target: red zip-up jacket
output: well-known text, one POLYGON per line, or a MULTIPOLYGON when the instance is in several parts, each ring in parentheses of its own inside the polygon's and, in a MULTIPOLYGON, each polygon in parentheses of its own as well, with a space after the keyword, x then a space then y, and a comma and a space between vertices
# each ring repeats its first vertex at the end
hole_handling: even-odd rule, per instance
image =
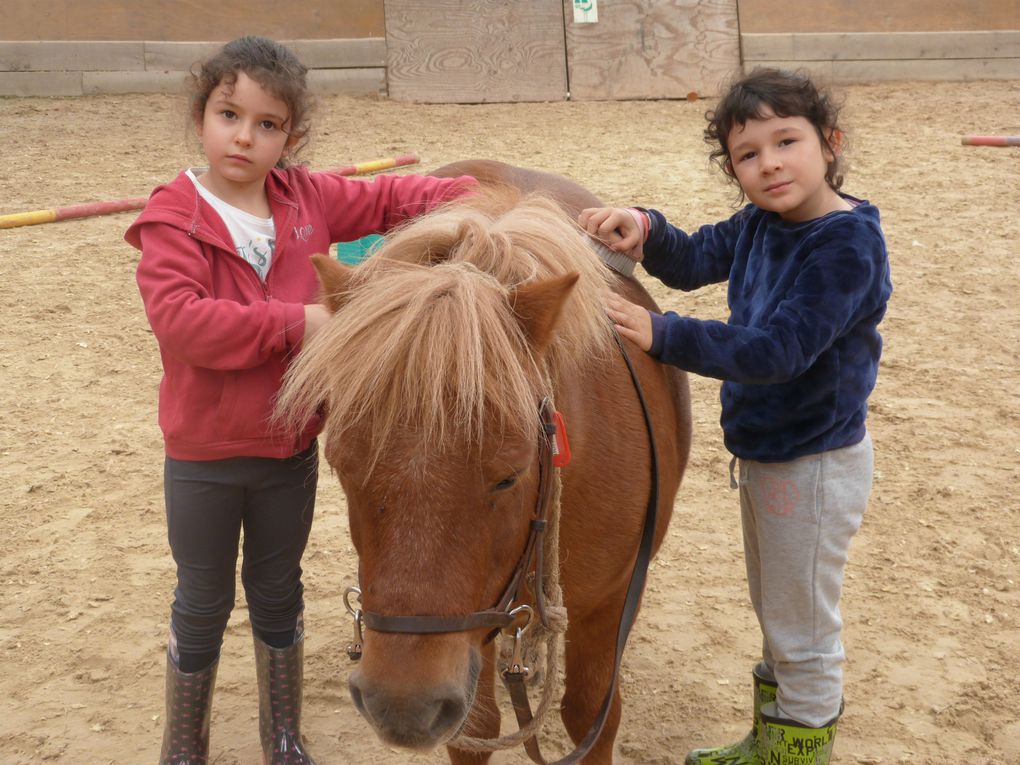
POLYGON ((274 254, 264 284, 250 265, 237 255, 225 223, 203 199, 185 173, 153 191, 145 209, 125 233, 125 240, 143 252, 135 275, 149 321, 159 345, 164 373, 160 386, 159 417, 167 454, 174 459, 209 460, 240 456, 286 458, 307 448, 321 427, 315 417, 296 435, 273 423, 271 415, 283 374, 304 338, 304 305, 317 301, 318 283, 309 255, 328 252, 331 243, 356 240, 371 233, 383 233, 398 223, 476 187, 474 178, 443 179, 414 175, 377 177, 371 183, 296 167, 270 172, 265 185, 276 231, 274 254))

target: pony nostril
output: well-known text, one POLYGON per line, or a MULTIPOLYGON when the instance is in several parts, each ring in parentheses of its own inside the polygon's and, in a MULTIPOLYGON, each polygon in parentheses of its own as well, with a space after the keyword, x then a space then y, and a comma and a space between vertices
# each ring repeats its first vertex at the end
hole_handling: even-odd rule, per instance
POLYGON ((349 692, 356 709, 364 716, 368 717, 368 711, 366 708, 364 698, 361 690, 353 679, 349 679, 348 684, 349 692))
POLYGON ((436 715, 429 729, 430 736, 434 739, 441 740, 460 727, 463 722, 466 711, 464 701, 458 698, 448 698, 439 701, 436 715))

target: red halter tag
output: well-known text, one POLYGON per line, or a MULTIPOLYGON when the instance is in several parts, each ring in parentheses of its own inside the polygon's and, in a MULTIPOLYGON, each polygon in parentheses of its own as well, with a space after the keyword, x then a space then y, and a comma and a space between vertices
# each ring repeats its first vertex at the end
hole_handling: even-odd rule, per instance
POLYGON ((565 423, 562 414, 558 411, 554 411, 553 416, 553 423, 555 426, 555 432, 552 446, 553 450, 552 465, 557 468, 565 467, 571 461, 571 453, 565 423))

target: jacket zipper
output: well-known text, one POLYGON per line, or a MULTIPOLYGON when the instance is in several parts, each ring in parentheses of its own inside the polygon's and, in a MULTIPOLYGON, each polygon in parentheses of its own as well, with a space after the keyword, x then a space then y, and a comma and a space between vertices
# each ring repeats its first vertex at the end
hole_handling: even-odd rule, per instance
MULTIPOLYGON (((228 250, 215 242, 209 241, 208 239, 196 237, 199 226, 198 220, 193 220, 188 236, 192 238, 196 238, 205 243, 227 252, 229 256, 238 260, 243 264, 243 270, 249 274, 248 279, 254 279, 263 296, 264 301, 268 302, 272 296, 267 284, 260 279, 254 268, 236 253, 236 251, 228 250)), ((272 271, 272 263, 269 270, 272 271)), ((275 248, 274 250, 274 261, 275 259, 275 248)), ((267 270, 267 281, 269 274, 267 270)))

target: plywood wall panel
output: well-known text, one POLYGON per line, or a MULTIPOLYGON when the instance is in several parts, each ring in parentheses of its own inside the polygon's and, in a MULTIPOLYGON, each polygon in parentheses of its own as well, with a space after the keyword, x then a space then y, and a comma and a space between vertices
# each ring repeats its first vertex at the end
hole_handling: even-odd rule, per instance
POLYGON ((720 86, 740 67, 739 35, 736 0, 599 0, 597 23, 574 23, 570 0, 565 0, 567 52, 571 98, 579 100, 608 99, 682 98, 693 92, 703 95, 717 95, 720 86))
POLYGON ((530 0, 526 3, 497 0, 385 0, 388 88, 390 97, 397 100, 436 103, 470 103, 560 100, 566 97, 566 69, 561 0, 530 0))

